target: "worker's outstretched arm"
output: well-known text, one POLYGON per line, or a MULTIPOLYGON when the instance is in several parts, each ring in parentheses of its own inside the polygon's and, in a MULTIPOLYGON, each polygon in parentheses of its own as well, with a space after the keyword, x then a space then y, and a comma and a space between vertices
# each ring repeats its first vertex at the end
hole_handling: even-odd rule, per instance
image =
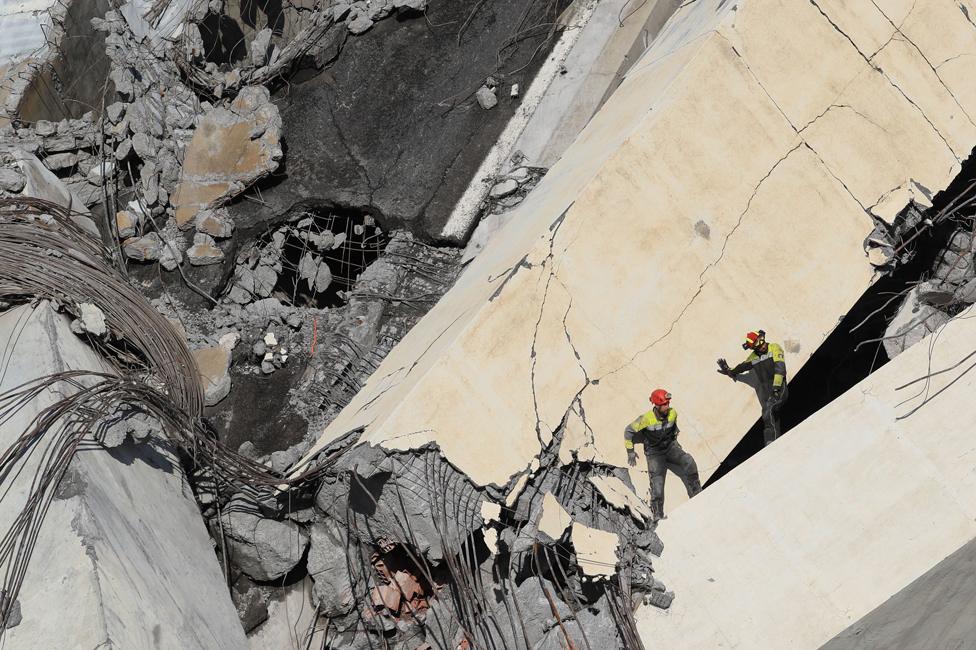
POLYGON ((750 358, 734 367, 730 367, 724 358, 718 359, 719 373, 724 374, 734 379, 739 375, 752 369, 751 358, 750 358))
POLYGON ((752 359, 753 361, 753 355, 746 359, 746 360, 735 366, 730 369, 730 371, 733 375, 737 375, 742 374, 749 371, 753 369, 752 359))

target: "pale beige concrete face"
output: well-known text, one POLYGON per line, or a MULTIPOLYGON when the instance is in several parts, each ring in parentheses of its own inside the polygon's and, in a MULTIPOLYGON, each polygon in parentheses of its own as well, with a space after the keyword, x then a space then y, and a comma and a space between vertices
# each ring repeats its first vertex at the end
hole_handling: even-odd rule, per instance
POLYGON ((976 479, 972 432, 976 429, 976 409, 972 408, 976 377, 970 353, 976 325, 971 309, 925 340, 912 347, 694 499, 678 508, 657 529, 668 550, 654 565, 659 577, 678 595, 669 611, 640 609, 637 622, 643 637, 663 648, 809 648, 818 647, 976 536, 976 479), (936 371, 943 371, 926 381, 898 388, 936 371))
MULTIPOLYGON (((945 188, 959 170, 959 160, 976 144, 975 97, 966 95, 976 73, 950 64, 976 54, 976 30, 951 0, 882 1, 865 8, 837 1, 699 0, 680 8, 622 85, 451 290, 389 355, 361 392, 327 429, 319 446, 350 430, 364 428, 363 440, 398 450, 436 441, 446 456, 477 483, 503 484, 524 471, 564 422, 567 435, 559 454, 623 465, 623 426, 648 408, 647 395, 656 386, 670 389, 680 415, 681 443, 697 460, 704 481, 760 415, 754 391, 715 373, 715 358, 739 362, 741 335, 759 327, 787 348, 787 368, 793 376, 874 278, 861 243, 874 226, 868 211, 904 187, 930 193, 945 188)), ((678 480, 668 477, 668 509, 687 499, 678 480)), ((641 467, 631 471, 640 491, 647 490, 641 467)))

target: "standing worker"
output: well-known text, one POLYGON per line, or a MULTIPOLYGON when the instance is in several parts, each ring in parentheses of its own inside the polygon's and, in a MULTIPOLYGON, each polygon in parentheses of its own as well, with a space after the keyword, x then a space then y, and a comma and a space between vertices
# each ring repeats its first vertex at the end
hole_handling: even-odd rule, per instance
POLYGON ((684 451, 678 442, 677 411, 670 407, 671 394, 662 389, 655 389, 649 398, 654 407, 627 426, 625 430, 625 446, 627 453, 629 467, 635 467, 637 458, 633 444, 641 442, 646 458, 650 481, 652 514, 656 520, 664 518, 664 490, 666 470, 670 469, 683 481, 689 497, 693 497, 701 491, 697 465, 691 455, 684 451))
POLYGON ((731 369, 724 358, 718 359, 719 373, 727 375, 735 381, 739 374, 752 371, 758 382, 757 390, 762 409, 762 417, 764 424, 764 447, 782 435, 778 412, 788 397, 787 378, 784 351, 779 344, 766 342, 764 330, 747 333, 743 346, 743 350, 752 350, 746 360, 731 369))

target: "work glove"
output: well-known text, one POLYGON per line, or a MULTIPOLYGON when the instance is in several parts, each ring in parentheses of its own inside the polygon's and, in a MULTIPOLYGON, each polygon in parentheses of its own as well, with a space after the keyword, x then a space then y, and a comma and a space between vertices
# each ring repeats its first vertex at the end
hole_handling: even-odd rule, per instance
POLYGON ((629 449, 627 452, 627 459, 629 467, 635 467, 637 460, 637 455, 633 449, 629 449))
POLYGON ((729 366, 727 362, 724 358, 721 358, 716 361, 719 367, 717 371, 719 373, 730 377, 734 380, 736 379, 729 366))
POLYGON ((782 385, 778 386, 773 386, 772 391, 772 397, 775 399, 779 399, 782 393, 782 385))

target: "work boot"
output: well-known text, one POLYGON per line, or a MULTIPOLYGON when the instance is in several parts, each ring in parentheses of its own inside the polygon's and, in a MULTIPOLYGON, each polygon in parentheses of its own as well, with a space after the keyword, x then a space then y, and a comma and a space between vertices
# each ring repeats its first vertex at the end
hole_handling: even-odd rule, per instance
POLYGON ((652 516, 655 523, 656 522, 665 518, 663 506, 663 499, 652 499, 650 504, 652 516))

